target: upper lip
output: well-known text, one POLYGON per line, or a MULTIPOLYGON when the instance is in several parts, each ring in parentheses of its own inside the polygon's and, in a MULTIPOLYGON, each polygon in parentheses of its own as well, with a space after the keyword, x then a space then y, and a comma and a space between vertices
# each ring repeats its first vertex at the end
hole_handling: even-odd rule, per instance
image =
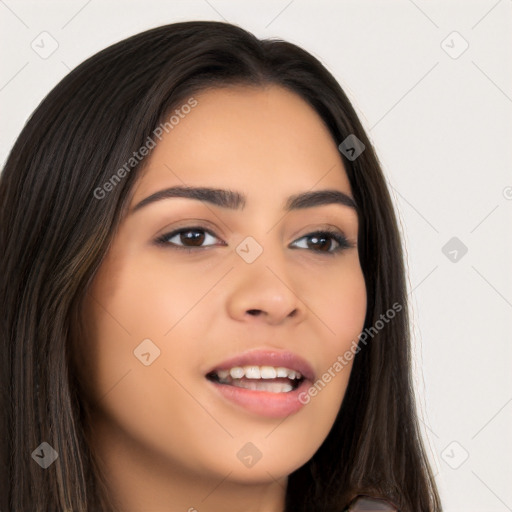
POLYGON ((312 382, 316 379, 312 366, 306 360, 294 353, 287 351, 263 350, 250 350, 221 362, 210 369, 207 374, 221 370, 228 370, 231 368, 241 366, 264 366, 283 367, 300 372, 305 378, 312 382))

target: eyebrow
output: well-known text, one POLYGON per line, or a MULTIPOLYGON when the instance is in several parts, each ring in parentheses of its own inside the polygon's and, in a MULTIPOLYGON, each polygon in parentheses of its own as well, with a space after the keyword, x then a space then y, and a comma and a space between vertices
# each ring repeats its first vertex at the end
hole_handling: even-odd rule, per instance
MULTIPOLYGON (((150 204, 166 199, 175 198, 185 198, 203 201, 219 207, 236 210, 243 209, 246 203, 246 197, 242 194, 236 191, 206 187, 195 187, 177 186, 161 190, 145 198, 132 208, 131 214, 150 204)), ((316 191, 309 191, 290 196, 287 201, 284 208, 287 211, 302 209, 331 204, 338 204, 349 207, 355 210, 356 206, 354 199, 347 194, 338 190, 330 189, 316 191)))

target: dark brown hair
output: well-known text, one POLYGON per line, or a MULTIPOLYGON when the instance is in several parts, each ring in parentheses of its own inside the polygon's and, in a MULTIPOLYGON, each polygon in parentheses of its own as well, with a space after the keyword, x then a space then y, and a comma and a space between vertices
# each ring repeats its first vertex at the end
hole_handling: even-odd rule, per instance
POLYGON ((340 511, 357 493, 390 498, 404 512, 439 512, 441 507, 434 480, 420 436, 412 386, 409 329, 402 250, 395 214, 377 157, 352 106, 338 83, 320 62, 301 48, 280 40, 260 40, 237 26, 216 22, 183 22, 155 28, 120 42, 96 54, 68 74, 41 103, 26 124, 9 156, 0 180, 0 300, 1 416, 0 503, 1 511, 94 511, 111 509, 85 435, 87 418, 73 355, 74 332, 81 319, 81 303, 111 241, 143 162, 137 165, 101 200, 93 194, 140 148, 171 109, 196 92, 239 84, 257 87, 276 84, 296 93, 312 106, 325 123, 337 145, 353 133, 367 148, 353 161, 342 156, 357 207, 359 219, 359 256, 366 284, 368 301, 365 328, 371 328, 395 303, 402 306, 401 312, 368 340, 355 357, 348 388, 334 426, 320 448, 307 463, 290 475, 286 495, 286 512, 340 511), (45 471, 30 456, 43 440, 56 449, 60 457, 45 471))

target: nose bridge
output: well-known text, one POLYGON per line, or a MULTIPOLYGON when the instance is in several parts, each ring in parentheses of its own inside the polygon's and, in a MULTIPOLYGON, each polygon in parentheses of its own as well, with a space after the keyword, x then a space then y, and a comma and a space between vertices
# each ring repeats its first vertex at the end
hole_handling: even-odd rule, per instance
POLYGON ((237 319, 248 318, 248 316, 264 316, 269 323, 280 323, 288 317, 297 318, 303 309, 303 305, 298 296, 295 288, 296 278, 290 271, 290 264, 286 255, 286 250, 276 235, 272 233, 261 238, 262 244, 253 237, 246 237, 235 249, 240 260, 235 269, 235 282, 228 298, 228 305, 229 314, 237 319))

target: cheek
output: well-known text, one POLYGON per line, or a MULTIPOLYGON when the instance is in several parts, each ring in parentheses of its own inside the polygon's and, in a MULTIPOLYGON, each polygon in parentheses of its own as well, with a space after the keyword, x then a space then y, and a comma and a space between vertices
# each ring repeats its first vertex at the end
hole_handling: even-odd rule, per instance
POLYGON ((115 276, 109 276, 107 268, 103 273, 104 283, 109 283, 109 290, 105 289, 100 278, 98 287, 93 288, 92 293, 97 296, 108 314, 105 325, 113 322, 118 324, 114 329, 122 327, 125 332, 129 332, 133 340, 149 338, 163 338, 185 317, 190 310, 205 294, 211 286, 210 280, 201 272, 195 271, 177 270, 164 258, 151 258, 141 255, 134 259, 136 263, 127 263, 115 270, 115 276))
POLYGON ((88 395, 96 413, 95 421, 109 429, 113 426, 124 434, 115 439, 117 450, 126 449, 126 443, 143 444, 146 449, 167 454, 192 470, 198 470, 201 465, 201 454, 208 453, 210 440, 204 433, 212 431, 219 436, 225 434, 211 418, 189 390, 196 386, 197 376, 191 381, 190 369, 197 367, 197 355, 201 351, 193 335, 194 326, 186 314, 208 289, 202 276, 196 272, 194 276, 181 272, 173 272, 154 261, 147 266, 141 256, 139 265, 105 265, 95 279, 83 312, 88 321, 82 351, 85 356, 82 369, 89 388, 88 395), (145 366, 143 354, 148 353, 150 364, 145 366), (145 344, 144 351, 138 349, 143 339, 145 344), (199 440, 204 438, 204 442, 191 443, 191 439, 199 440))
POLYGON ((357 340, 364 326, 367 304, 366 286, 363 274, 356 254, 354 253, 337 267, 330 272, 325 272, 308 285, 310 292, 305 294, 308 299, 308 305, 324 326, 323 347, 325 356, 336 356, 343 352, 351 345, 352 341, 357 340))
POLYGON ((333 422, 341 405, 347 387, 360 334, 363 330, 367 305, 367 298, 365 280, 358 261, 354 259, 349 261, 336 272, 332 272, 329 278, 324 281, 324 293, 320 293, 320 287, 314 295, 317 301, 310 300, 312 310, 314 308, 323 324, 322 349, 322 367, 318 369, 316 384, 304 398, 310 401, 311 407, 316 409, 315 414, 321 414, 325 419, 324 428, 333 422))
POLYGON ((365 283, 362 274, 352 276, 348 279, 343 281, 342 286, 332 293, 330 297, 337 297, 337 300, 325 301, 324 309, 331 329, 334 333, 333 339, 338 338, 342 343, 349 338, 357 337, 363 328, 366 312, 367 301, 365 283))

